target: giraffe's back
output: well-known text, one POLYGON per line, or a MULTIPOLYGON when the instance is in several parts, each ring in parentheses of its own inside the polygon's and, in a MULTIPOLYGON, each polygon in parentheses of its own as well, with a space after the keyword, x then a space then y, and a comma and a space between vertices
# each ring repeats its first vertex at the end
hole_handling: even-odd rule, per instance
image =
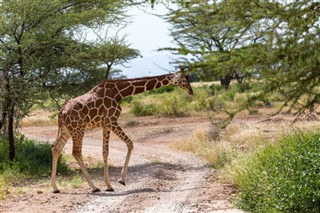
POLYGON ((121 110, 119 104, 115 99, 113 93, 112 88, 99 88, 95 87, 87 93, 83 95, 77 97, 66 102, 64 106, 60 111, 59 118, 59 123, 66 126, 70 131, 74 131, 77 129, 88 129, 102 126, 108 123, 112 122, 112 120, 117 119, 120 114, 121 110))

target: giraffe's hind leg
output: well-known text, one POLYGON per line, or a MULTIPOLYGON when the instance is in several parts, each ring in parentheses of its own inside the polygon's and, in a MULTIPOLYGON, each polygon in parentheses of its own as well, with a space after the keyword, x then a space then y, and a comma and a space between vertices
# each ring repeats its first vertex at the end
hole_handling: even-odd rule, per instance
POLYGON ((73 157, 75 158, 79 165, 82 171, 82 172, 86 179, 88 183, 93 190, 92 192, 100 192, 100 189, 95 186, 84 164, 82 157, 82 148, 83 132, 81 133, 77 133, 72 135, 73 144, 73 148, 72 153, 73 157))
POLYGON ((104 127, 103 130, 103 148, 102 152, 104 161, 104 181, 107 187, 106 191, 114 191, 110 183, 108 167, 108 162, 109 146, 110 128, 108 127, 104 127))
POLYGON ((70 135, 67 129, 63 126, 61 127, 59 127, 60 134, 59 134, 57 139, 52 148, 52 157, 51 184, 54 193, 58 193, 60 192, 58 188, 57 189, 56 181, 57 165, 59 157, 67 141, 70 137, 70 135))
POLYGON ((125 185, 125 177, 127 176, 128 166, 130 158, 133 148, 133 144, 131 140, 130 139, 117 124, 113 124, 111 127, 112 131, 121 139, 126 143, 128 149, 125 161, 123 168, 121 172, 121 178, 117 181, 120 183, 124 185, 125 185))

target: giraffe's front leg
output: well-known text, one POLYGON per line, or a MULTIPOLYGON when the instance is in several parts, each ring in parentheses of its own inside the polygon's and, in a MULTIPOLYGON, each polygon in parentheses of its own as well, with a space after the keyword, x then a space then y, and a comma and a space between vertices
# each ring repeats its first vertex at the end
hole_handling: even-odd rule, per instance
POLYGON ((108 162, 109 146, 110 128, 108 127, 104 127, 103 130, 103 148, 102 152, 104 161, 104 181, 107 187, 106 191, 114 191, 114 190, 111 185, 110 182, 108 168, 108 162))
POLYGON ((125 161, 123 168, 121 172, 121 178, 117 181, 120 183, 124 185, 125 185, 125 177, 127 176, 128 166, 130 158, 133 148, 133 144, 132 142, 119 126, 116 124, 111 126, 112 131, 121 139, 126 143, 128 150, 125 161))

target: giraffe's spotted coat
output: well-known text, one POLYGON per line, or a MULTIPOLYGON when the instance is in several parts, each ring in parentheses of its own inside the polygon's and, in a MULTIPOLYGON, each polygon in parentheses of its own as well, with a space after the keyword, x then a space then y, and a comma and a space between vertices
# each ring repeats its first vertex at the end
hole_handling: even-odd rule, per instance
POLYGON ((68 101, 60 111, 58 119, 59 127, 58 137, 52 149, 52 167, 51 182, 54 192, 59 192, 56 183, 57 160, 68 139, 71 137, 73 141, 73 149, 72 154, 77 161, 86 179, 94 192, 100 191, 93 183, 91 178, 82 160, 82 142, 85 130, 90 128, 103 127, 103 150, 102 152, 104 160, 104 180, 108 191, 113 191, 112 187, 110 183, 108 171, 108 160, 110 131, 112 131, 121 139, 126 143, 128 150, 125 162, 121 174, 120 183, 124 184, 127 173, 128 165, 133 148, 133 143, 122 130, 117 121, 121 113, 120 101, 125 97, 171 84, 187 90, 191 95, 193 92, 188 80, 188 76, 181 74, 170 74, 153 77, 109 81, 111 80, 106 80, 97 85, 88 92, 82 95, 68 101))

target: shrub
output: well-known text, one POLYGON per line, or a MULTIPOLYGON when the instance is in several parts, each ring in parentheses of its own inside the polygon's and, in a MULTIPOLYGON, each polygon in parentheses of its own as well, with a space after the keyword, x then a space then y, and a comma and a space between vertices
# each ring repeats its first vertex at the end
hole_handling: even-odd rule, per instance
POLYGON ((153 103, 149 104, 143 104, 143 103, 139 101, 136 101, 132 103, 132 107, 131 112, 135 114, 133 115, 140 116, 145 116, 156 115, 157 111, 157 106, 154 104, 153 103))
POLYGON ((171 85, 167 85, 169 86, 164 86, 157 89, 151 90, 144 93, 145 95, 154 94, 158 94, 167 93, 171 92, 175 90, 175 86, 171 85))
POLYGON ((161 108, 161 114, 165 116, 174 116, 178 117, 185 116, 188 114, 187 105, 188 105, 186 101, 182 98, 177 96, 178 95, 170 95, 170 96, 165 98, 162 103, 161 108))
MULTIPOLYGON (((0 147, 0 156, 1 154, 0 163, 0 175, 6 171, 11 170, 18 175, 20 174, 24 175, 37 177, 46 176, 50 175, 51 167, 51 145, 47 143, 38 143, 32 140, 27 139, 23 136, 16 137, 16 145, 15 149, 16 153, 14 161, 12 162, 7 159, 8 153, 8 142, 3 138, 1 138, 0 147)), ((67 167, 63 158, 60 158, 58 164, 59 172, 67 172, 67 167)))
POLYGON ((125 105, 131 103, 133 99, 133 96, 126 96, 128 97, 124 97, 121 101, 120 104, 123 105, 125 105))
MULTIPOLYGON (((51 145, 46 143, 38 143, 34 141, 27 139, 22 136, 20 136, 15 139, 16 145, 16 155, 14 161, 12 162, 8 160, 8 155, 9 151, 7 138, 0 137, 0 199, 4 197, 8 194, 13 183, 17 182, 21 183, 24 179, 28 178, 37 179, 45 177, 46 178, 50 175, 51 169, 51 145)), ((58 169, 60 173, 66 173, 68 169, 65 161, 61 156, 58 162, 58 169)))
POLYGON ((235 175, 234 179, 240 188, 241 192, 237 201, 237 205, 245 210, 252 212, 320 212, 320 154, 319 150, 320 146, 320 133, 298 133, 292 136, 281 138, 275 145, 271 144, 262 150, 256 152, 248 159, 236 164, 243 166, 235 166, 235 175))
POLYGON ((236 95, 236 91, 231 87, 229 89, 225 91, 222 95, 224 101, 230 101, 228 102, 234 101, 235 95, 236 95))
POLYGON ((251 87, 251 85, 247 82, 241 82, 243 83, 238 83, 236 84, 237 90, 241 93, 243 93, 247 91, 250 91, 251 87))
POLYGON ((204 111, 205 111, 208 109, 209 105, 209 101, 211 98, 209 94, 210 93, 208 89, 210 87, 206 86, 201 86, 203 87, 194 88, 194 95, 192 96, 188 95, 187 97, 186 95, 186 104, 190 106, 188 107, 189 111, 193 110, 197 112, 204 111))

